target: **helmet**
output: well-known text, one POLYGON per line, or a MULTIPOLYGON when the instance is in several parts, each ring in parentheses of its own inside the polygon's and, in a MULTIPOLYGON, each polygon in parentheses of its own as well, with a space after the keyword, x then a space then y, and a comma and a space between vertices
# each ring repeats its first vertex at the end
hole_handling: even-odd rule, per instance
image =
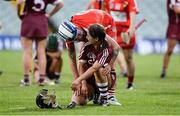
POLYGON ((75 25, 72 23, 68 21, 65 21, 61 23, 58 30, 60 37, 61 38, 65 40, 66 41, 67 40, 71 40, 72 42, 75 38, 77 33, 77 29, 75 25))
POLYGON ((48 51, 57 51, 58 49, 58 39, 57 35, 53 34, 52 34, 50 35, 49 35, 46 48, 48 51))
POLYGON ((56 101, 56 97, 54 89, 52 94, 51 95, 47 89, 43 89, 41 90, 40 91, 37 96, 36 99, 36 105, 40 108, 60 108, 61 110, 61 108, 56 101))

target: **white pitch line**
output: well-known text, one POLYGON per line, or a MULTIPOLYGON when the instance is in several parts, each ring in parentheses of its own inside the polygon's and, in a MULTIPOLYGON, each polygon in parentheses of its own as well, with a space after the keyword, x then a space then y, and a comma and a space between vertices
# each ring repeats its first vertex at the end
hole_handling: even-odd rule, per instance
POLYGON ((13 110, 18 109, 16 110, 21 109, 26 109, 26 107, 16 107, 12 108, 8 108, 13 110))

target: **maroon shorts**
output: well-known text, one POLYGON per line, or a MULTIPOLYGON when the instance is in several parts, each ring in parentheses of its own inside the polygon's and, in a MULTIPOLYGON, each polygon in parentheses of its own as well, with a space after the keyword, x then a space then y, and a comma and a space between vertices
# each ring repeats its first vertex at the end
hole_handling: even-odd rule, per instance
POLYGON ((167 30, 166 37, 169 39, 175 39, 179 41, 180 41, 180 23, 178 24, 169 24, 167 30))
POLYGON ((136 37, 134 36, 132 37, 129 44, 127 44, 122 41, 121 34, 122 32, 126 32, 128 28, 126 28, 122 27, 122 28, 117 30, 117 36, 116 34, 117 39, 118 40, 116 40, 120 47, 124 49, 133 49, 136 43, 136 37))
POLYGON ((29 14, 22 19, 21 32, 21 36, 31 38, 46 38, 48 35, 48 21, 47 17, 43 14, 39 15, 40 14, 29 14))

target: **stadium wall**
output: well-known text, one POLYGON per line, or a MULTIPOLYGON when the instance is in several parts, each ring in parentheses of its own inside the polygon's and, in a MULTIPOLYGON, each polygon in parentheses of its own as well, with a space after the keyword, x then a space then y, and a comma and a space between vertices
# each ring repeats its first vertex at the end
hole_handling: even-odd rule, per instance
MULTIPOLYGON (((142 39, 138 39, 137 44, 135 48, 135 52, 139 54, 145 55, 146 54, 150 54, 154 53, 159 54, 164 53, 167 47, 165 39, 159 38, 151 39, 153 38, 144 38, 142 39)), ((20 37, 16 35, 15 36, 7 35, 1 35, 0 38, 0 50, 21 50, 21 48, 20 37)), ((180 47, 178 44, 174 50, 174 53, 180 53, 180 47)))

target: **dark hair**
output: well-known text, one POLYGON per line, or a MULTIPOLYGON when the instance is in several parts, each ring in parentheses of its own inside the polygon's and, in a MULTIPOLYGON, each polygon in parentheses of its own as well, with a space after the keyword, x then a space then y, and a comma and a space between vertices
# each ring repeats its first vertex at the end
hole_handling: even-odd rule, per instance
POLYGON ((90 35, 94 38, 98 38, 99 41, 104 41, 105 39, 106 33, 104 27, 99 24, 92 24, 94 25, 90 25, 88 29, 90 35))

